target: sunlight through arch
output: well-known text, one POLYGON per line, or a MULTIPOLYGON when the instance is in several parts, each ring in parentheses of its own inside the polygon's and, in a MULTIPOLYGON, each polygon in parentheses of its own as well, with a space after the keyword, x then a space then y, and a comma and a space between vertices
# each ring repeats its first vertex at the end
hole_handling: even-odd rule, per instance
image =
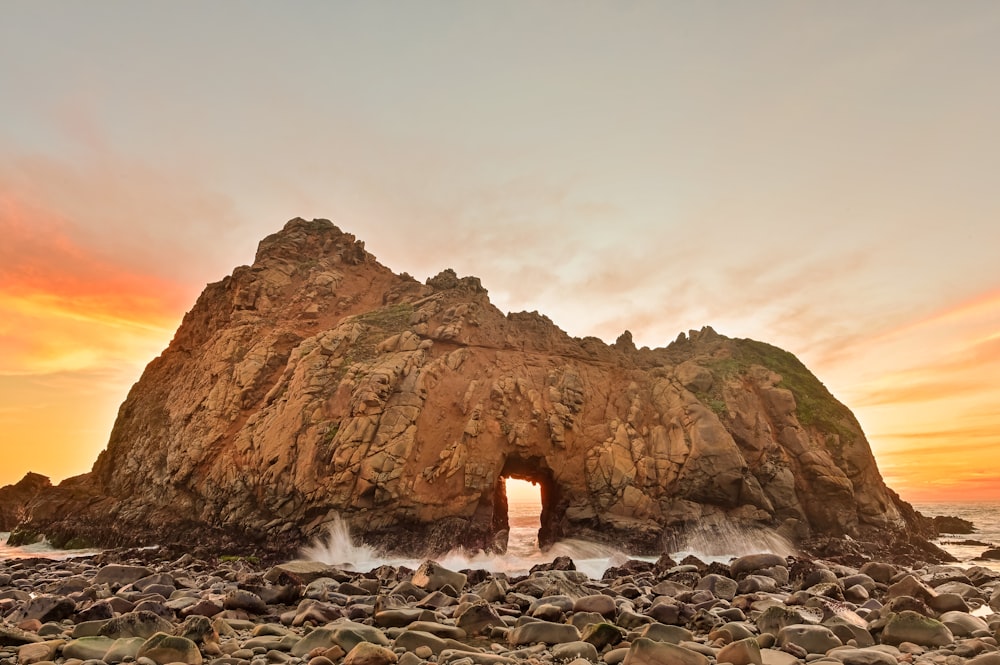
POLYGON ((536 483, 512 477, 504 477, 508 508, 509 531, 508 542, 508 548, 512 553, 525 554, 537 551, 538 545, 538 533, 540 528, 542 507, 541 494, 541 486, 536 483))

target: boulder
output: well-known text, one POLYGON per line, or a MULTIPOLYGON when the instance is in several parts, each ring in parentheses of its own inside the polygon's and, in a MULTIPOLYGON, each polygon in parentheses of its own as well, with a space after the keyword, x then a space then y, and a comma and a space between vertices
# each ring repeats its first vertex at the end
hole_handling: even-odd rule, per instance
POLYGON ((157 633, 145 641, 136 653, 136 659, 148 658, 158 665, 167 665, 171 663, 185 663, 189 665, 202 665, 203 661, 202 655, 196 644, 187 638, 169 635, 165 633, 157 633))
POLYGON ((777 644, 782 647, 792 644, 801 648, 811 654, 823 654, 836 647, 842 646, 842 642, 829 628, 819 625, 808 625, 799 624, 782 627, 777 636, 777 644))
POLYGON ((731 642, 720 649, 717 655, 717 662, 727 662, 733 665, 762 665, 762 659, 761 650, 756 639, 752 637, 749 637, 731 642))
POLYGON ((533 621, 518 626, 511 630, 508 639, 511 644, 516 646, 536 643, 555 644, 580 641, 580 631, 574 625, 542 621, 533 621))
POLYGON ((159 632, 168 633, 173 631, 173 624, 165 618, 148 611, 133 611, 107 621, 98 631, 99 635, 115 639, 140 637, 146 639, 159 632))
POLYGON ((361 642, 354 647, 345 657, 343 661, 343 665, 391 665, 397 662, 398 657, 391 649, 368 642, 361 642))
POLYGON ((454 591, 459 592, 466 586, 467 576, 463 573, 448 570, 433 560, 425 560, 414 573, 411 581, 414 586, 429 591, 438 591, 450 586, 454 591))
POLYGON ((903 642, 908 642, 927 647, 937 647, 951 644, 954 640, 954 636, 947 626, 938 620, 924 616, 914 611, 907 610, 891 615, 886 622, 881 635, 882 644, 898 645, 903 642))
POLYGON ((624 665, 709 665, 710 661, 705 655, 684 647, 665 642, 657 642, 644 638, 639 638, 633 641, 624 660, 624 665))

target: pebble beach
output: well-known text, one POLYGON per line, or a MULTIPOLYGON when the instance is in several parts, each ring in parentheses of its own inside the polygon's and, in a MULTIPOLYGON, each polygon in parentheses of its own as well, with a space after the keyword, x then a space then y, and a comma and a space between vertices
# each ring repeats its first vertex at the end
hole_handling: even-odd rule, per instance
POLYGON ((793 663, 999 665, 1000 573, 978 566, 931 565, 915 568, 874 561, 857 567, 764 552, 710 564, 696 559, 625 560, 596 578, 577 570, 571 558, 561 557, 521 575, 473 569, 453 570, 428 559, 415 568, 385 565, 363 572, 309 560, 268 565, 248 559, 202 560, 187 554, 167 559, 164 552, 128 550, 60 560, 37 558, 0 561, 0 665, 135 663, 139 665, 373 665, 439 663, 454 665, 505 665, 527 663, 709 665, 715 663, 786 665, 793 663))

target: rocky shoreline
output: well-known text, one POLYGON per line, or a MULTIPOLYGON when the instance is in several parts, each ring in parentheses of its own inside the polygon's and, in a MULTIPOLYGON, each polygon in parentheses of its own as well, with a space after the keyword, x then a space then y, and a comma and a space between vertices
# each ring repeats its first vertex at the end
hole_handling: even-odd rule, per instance
POLYGON ((576 570, 571 559, 561 557, 522 576, 476 570, 453 571, 427 560, 417 570, 385 565, 368 572, 304 561, 272 565, 242 558, 200 559, 188 553, 173 559, 162 551, 117 550, 72 560, 17 559, 0 562, 0 665, 99 665, 105 663, 216 665, 419 665, 430 662, 458 665, 511 665, 518 662, 624 665, 710 665, 714 663, 788 665, 799 662, 853 665, 926 665, 1000 665, 1000 574, 983 567, 870 561, 854 566, 821 559, 758 554, 710 565, 691 557, 678 562, 664 556, 655 562, 629 560, 595 580, 576 570))

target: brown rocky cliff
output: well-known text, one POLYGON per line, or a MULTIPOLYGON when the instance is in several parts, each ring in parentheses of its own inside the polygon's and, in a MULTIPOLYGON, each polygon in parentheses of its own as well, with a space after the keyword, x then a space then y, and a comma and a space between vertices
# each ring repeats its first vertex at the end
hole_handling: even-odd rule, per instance
POLYGON ((207 287, 162 355, 151 363, 122 406, 108 445, 88 478, 95 495, 86 509, 37 516, 30 528, 58 538, 83 537, 105 545, 199 539, 253 546, 294 546, 320 534, 340 514, 357 534, 386 549, 433 553, 456 545, 501 550, 505 543, 504 476, 540 481, 543 493, 542 542, 573 536, 612 542, 636 551, 657 551, 695 523, 766 525, 795 537, 903 532, 913 514, 884 486, 864 435, 853 416, 791 355, 763 343, 725 338, 708 329, 684 335, 664 349, 636 349, 629 334, 610 346, 595 338, 573 339, 537 312, 505 315, 493 306, 478 280, 446 271, 424 284, 380 266, 355 238, 323 220, 294 220, 262 242, 254 263, 207 287))

